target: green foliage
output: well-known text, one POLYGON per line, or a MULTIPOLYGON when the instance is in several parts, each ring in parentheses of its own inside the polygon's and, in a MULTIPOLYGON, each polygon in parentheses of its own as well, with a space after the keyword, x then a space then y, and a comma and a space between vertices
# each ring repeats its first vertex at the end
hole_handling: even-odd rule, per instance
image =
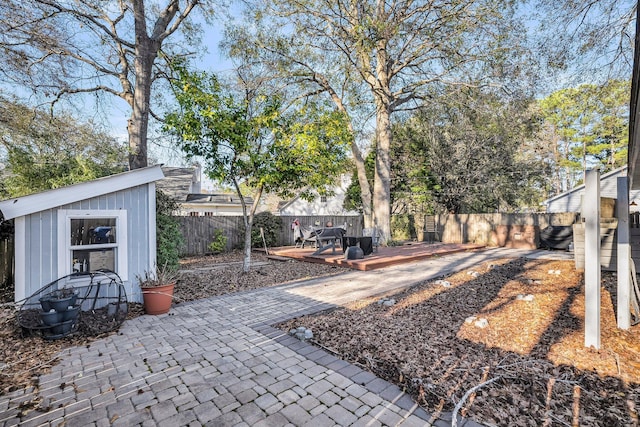
POLYGON ((212 242, 208 246, 208 247, 212 254, 216 255, 224 252, 226 248, 227 238, 222 229, 215 229, 213 238, 212 242))
POLYGON ((172 215, 173 211, 178 208, 177 202, 161 191, 157 189, 156 194, 156 220, 157 236, 156 249, 157 265, 165 268, 170 271, 177 271, 179 267, 179 262, 180 254, 184 245, 184 239, 178 222, 172 215))
POLYGON ((394 174, 396 191, 394 205, 399 207, 402 201, 408 206, 419 203, 425 203, 424 213, 444 211, 454 213, 480 213, 502 211, 510 211, 529 206, 537 207, 544 196, 547 176, 544 160, 538 156, 533 142, 536 126, 529 99, 505 99, 500 94, 478 89, 462 88, 447 91, 405 122, 395 127, 394 132, 395 143, 400 145, 401 149, 396 149, 391 163, 395 165, 394 174))
MULTIPOLYGON (((242 201, 246 227, 250 229, 261 195, 266 192, 285 198, 298 194, 306 197, 315 189, 320 191, 333 184, 335 176, 345 169, 347 152, 351 138, 344 115, 319 104, 292 105, 285 108, 279 95, 250 85, 251 78, 242 80, 245 85, 240 93, 223 87, 215 76, 202 72, 190 72, 183 63, 175 63, 176 78, 171 84, 181 109, 166 116, 164 131, 176 138, 179 147, 190 158, 195 157, 202 161, 205 171, 210 178, 234 188, 242 201), (254 202, 249 208, 245 203, 250 192, 254 202)), ((248 271, 250 252, 246 252, 244 271, 248 271)), ((250 234, 245 234, 245 246, 250 246, 250 234)))
POLYGON ((61 115, 53 118, 48 114, 5 99, 0 99, 0 115, 6 118, 0 125, 1 138, 0 143, 3 149, 0 155, 6 167, 0 187, 5 196, 16 197, 90 180, 124 171, 127 160, 127 152, 123 145, 117 142, 106 133, 98 131, 92 123, 79 123, 70 115, 61 115))
POLYGON ((223 87, 215 76, 204 73, 189 72, 184 66, 176 65, 178 77, 172 84, 182 110, 167 115, 164 130, 177 138, 180 148, 190 157, 201 157, 204 161, 204 169, 211 179, 237 187, 240 181, 249 188, 289 197, 308 187, 319 188, 331 185, 333 177, 344 170, 350 137, 343 114, 325 108, 321 105, 309 103, 296 109, 285 110, 278 95, 255 93, 250 98, 244 99, 223 87))
POLYGON ((580 183, 583 177, 583 171, 592 167, 598 167, 605 173, 626 164, 627 157, 628 131, 628 111, 630 88, 630 81, 611 80, 602 85, 584 84, 577 87, 558 90, 539 102, 539 107, 547 132, 545 136, 553 156, 552 160, 554 168, 553 194, 558 194, 571 188, 580 183))
POLYGON ((264 236, 267 246, 270 247, 276 246, 281 232, 282 222, 281 218, 272 214, 269 212, 261 212, 255 215, 252 227, 251 233, 252 247, 262 247, 263 245, 262 237, 259 229, 262 228, 264 232, 264 236))
POLYGON ((391 215, 391 219, 392 239, 402 241, 418 239, 417 238, 415 219, 414 215, 410 214, 399 214, 395 215, 391 215))

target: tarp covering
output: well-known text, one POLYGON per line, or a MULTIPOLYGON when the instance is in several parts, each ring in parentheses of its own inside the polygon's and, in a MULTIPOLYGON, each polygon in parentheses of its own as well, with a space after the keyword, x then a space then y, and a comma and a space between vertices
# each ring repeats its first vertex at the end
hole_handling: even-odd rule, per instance
POLYGON ((568 249, 573 240, 573 231, 572 226, 549 226, 541 230, 540 235, 540 242, 542 247, 552 249, 559 249, 564 250, 568 249))

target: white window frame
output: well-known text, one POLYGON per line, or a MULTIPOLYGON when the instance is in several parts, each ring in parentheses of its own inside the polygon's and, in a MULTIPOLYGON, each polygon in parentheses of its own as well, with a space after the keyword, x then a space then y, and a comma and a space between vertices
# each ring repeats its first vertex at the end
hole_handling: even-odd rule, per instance
POLYGON ((84 219, 88 217, 100 218, 115 219, 117 234, 116 243, 90 245, 90 249, 113 248, 116 256, 115 265, 116 273, 119 275, 123 282, 128 280, 128 255, 127 210, 71 210, 61 209, 57 211, 58 215, 58 270, 59 276, 64 276, 72 273, 72 255, 73 251, 81 248, 87 247, 87 245, 79 246, 71 245, 71 219, 84 219))

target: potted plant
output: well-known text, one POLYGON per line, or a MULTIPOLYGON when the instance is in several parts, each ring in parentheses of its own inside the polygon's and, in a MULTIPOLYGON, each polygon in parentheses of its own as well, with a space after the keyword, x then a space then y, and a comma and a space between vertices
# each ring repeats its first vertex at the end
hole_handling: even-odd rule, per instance
POLYGON ((170 309, 172 301, 174 288, 177 276, 175 271, 169 268, 166 266, 150 271, 145 270, 142 276, 138 275, 136 277, 139 283, 142 293, 145 313, 155 315, 167 313, 170 309))

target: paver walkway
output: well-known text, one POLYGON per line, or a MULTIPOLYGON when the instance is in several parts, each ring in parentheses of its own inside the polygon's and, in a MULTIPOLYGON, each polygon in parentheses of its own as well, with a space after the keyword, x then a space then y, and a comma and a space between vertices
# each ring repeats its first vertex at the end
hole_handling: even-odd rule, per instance
MULTIPOLYGON (((131 426, 288 426, 380 425, 424 426, 431 417, 397 387, 319 349, 289 336, 269 326, 279 321, 326 309, 345 302, 402 288, 509 254, 498 249, 473 253, 463 253, 367 272, 349 271, 339 275, 180 304, 168 314, 159 316, 143 316, 125 322, 119 333, 84 346, 65 350, 60 363, 48 374, 40 377, 39 390, 27 390, 0 397, 0 425, 131 426), (20 403, 40 399, 40 408, 50 408, 48 412, 32 411, 19 419, 20 403)), ((436 420, 434 426, 451 425, 447 420, 436 420)), ((458 425, 474 426, 473 421, 458 425)))

